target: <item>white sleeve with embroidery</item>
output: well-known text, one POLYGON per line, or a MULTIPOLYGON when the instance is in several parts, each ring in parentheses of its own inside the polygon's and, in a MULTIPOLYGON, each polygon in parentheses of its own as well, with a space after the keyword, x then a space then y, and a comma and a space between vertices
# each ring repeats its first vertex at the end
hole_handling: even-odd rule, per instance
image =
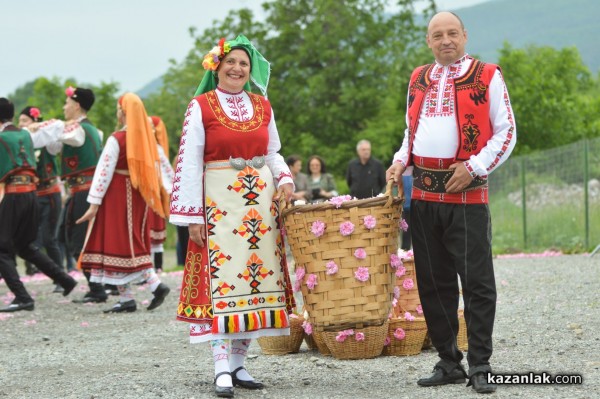
POLYGON ((168 194, 171 194, 174 176, 174 171, 162 147, 157 144, 157 148, 159 157, 162 184, 168 194))
POLYGON ((270 169, 274 179, 274 182, 277 188, 284 184, 289 183, 294 184, 292 176, 288 166, 282 156, 277 152, 281 149, 281 145, 274 117, 273 110, 271 110, 271 119, 268 126, 269 139, 267 153, 265 160, 266 164, 270 169))
POLYGON ((64 129, 64 122, 60 120, 52 119, 40 124, 38 128, 34 133, 30 133, 33 142, 34 148, 42 148, 57 142, 64 129))
POLYGON ((175 225, 186 226, 190 224, 204 224, 203 193, 203 180, 205 136, 205 132, 202 120, 202 113, 198 102, 194 99, 189 104, 185 116, 173 182, 169 222, 175 225))
POLYGON ((58 139, 63 143, 69 145, 73 147, 81 147, 85 142, 85 131, 79 123, 75 122, 65 126, 64 130, 62 134, 58 139))
POLYGON ((472 155, 467 163, 473 168, 473 173, 481 177, 485 177, 505 161, 509 156, 516 145, 517 133, 511 105, 507 90, 500 71, 496 70, 489 87, 490 115, 490 121, 492 125, 493 133, 492 137, 477 155, 472 155))
POLYGON ((100 206, 112 179, 118 159, 120 151, 119 145, 115 137, 109 136, 100 156, 99 162, 95 170, 94 175, 87 199, 90 204, 96 204, 100 206))
MULTIPOLYGON (((400 162, 406 167, 408 160, 408 141, 409 131, 407 127, 404 132, 404 137, 400 148, 394 155, 393 159, 393 163, 400 162)), ((407 108, 405 114, 405 118, 406 126, 409 126, 408 115, 408 107, 409 101, 407 93, 407 108)))

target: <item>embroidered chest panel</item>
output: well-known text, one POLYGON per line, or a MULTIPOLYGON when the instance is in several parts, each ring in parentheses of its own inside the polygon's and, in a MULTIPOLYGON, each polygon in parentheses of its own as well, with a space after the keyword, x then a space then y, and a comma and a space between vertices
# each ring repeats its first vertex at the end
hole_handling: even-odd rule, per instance
POLYGON ((252 93, 248 93, 254 110, 252 117, 249 117, 250 111, 247 109, 242 96, 230 96, 227 100, 227 105, 232 116, 231 118, 219 101, 215 91, 205 93, 209 105, 216 119, 224 126, 231 130, 239 132, 248 132, 256 130, 262 125, 265 115, 265 111, 260 97, 252 93))

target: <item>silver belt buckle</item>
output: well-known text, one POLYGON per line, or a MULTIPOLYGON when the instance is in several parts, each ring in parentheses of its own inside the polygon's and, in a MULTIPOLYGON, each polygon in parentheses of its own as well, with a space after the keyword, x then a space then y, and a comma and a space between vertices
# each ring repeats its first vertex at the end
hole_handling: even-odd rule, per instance
POLYGON ((252 167, 258 169, 262 168, 265 164, 265 160, 264 156, 255 156, 250 160, 246 160, 242 158, 234 158, 230 157, 229 162, 232 167, 237 170, 243 170, 247 166, 252 167))

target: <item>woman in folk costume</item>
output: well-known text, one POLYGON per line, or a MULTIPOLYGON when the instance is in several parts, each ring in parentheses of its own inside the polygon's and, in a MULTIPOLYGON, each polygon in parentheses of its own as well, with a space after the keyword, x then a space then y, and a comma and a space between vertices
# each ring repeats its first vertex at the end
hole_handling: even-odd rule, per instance
POLYGON ((147 309, 151 310, 160 306, 171 289, 160 281, 154 270, 150 253, 150 237, 148 221, 148 206, 164 218, 165 213, 160 194, 160 181, 159 158, 156 142, 143 104, 139 97, 132 93, 127 93, 119 99, 117 106, 117 116, 119 124, 123 126, 122 130, 114 133, 108 138, 95 171, 89 194, 87 200, 91 206, 77 222, 91 221, 92 226, 81 258, 82 266, 92 270, 90 281, 105 284, 113 284, 117 286, 120 297, 119 302, 104 312, 133 312, 137 309, 130 283, 144 279, 150 286, 154 297, 147 309))
POLYGON ((271 106, 266 98, 250 92, 249 78, 265 95, 271 66, 245 36, 241 35, 227 43, 224 39, 204 57, 203 66, 207 71, 185 115, 171 201, 170 222, 177 225, 188 225, 190 235, 177 318, 190 323, 190 343, 210 342, 215 364, 215 392, 222 397, 233 397, 233 385, 249 389, 262 389, 263 384, 255 380, 243 366, 250 340, 263 336, 289 335, 289 314, 294 306, 280 225, 278 201, 282 194, 289 203, 293 190, 292 174, 280 154, 280 142, 271 106))
MULTIPOLYGON (((158 146, 158 152, 160 160, 161 174, 161 198, 168 203, 168 199, 171 192, 174 174, 174 171, 169 161, 168 152, 168 139, 166 127, 161 118, 157 116, 149 117, 158 146)), ((149 219, 151 243, 151 251, 156 272, 161 272, 163 268, 163 255, 164 249, 163 244, 166 239, 166 214, 164 218, 150 209, 149 219)))

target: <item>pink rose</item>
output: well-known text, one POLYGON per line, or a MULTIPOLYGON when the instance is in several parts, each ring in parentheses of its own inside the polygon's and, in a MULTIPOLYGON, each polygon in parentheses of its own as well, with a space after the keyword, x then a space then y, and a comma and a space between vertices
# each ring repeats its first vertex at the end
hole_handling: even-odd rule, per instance
POLYGON ((343 236, 347 236, 352 234, 354 230, 354 224, 351 222, 347 221, 340 224, 340 232, 343 236))
POLYGON ((386 336, 384 343, 384 346, 386 346, 390 345, 391 341, 391 340, 389 336, 386 336))
POLYGON ((305 269, 302 267, 296 267, 295 271, 296 279, 297 280, 301 280, 304 278, 305 274, 305 269))
POLYGON ((397 286, 395 286, 393 292, 393 294, 394 298, 399 299, 400 295, 400 288, 397 286))
POLYGON ((375 217, 371 215, 368 215, 363 218, 364 225, 368 230, 373 229, 376 225, 376 219, 375 217))
POLYGON ((364 248, 359 248, 355 250, 354 255, 357 259, 361 259, 361 260, 366 258, 367 256, 366 252, 364 248))
POLYGON ((65 89, 65 92, 66 96, 71 97, 74 95, 75 91, 75 89, 71 86, 69 86, 69 87, 65 89))
POLYGON ((406 257, 408 258, 412 258, 414 257, 414 253, 412 249, 410 251, 409 249, 406 253, 406 257))
POLYGON ((41 113, 39 109, 34 107, 33 106, 30 110, 29 114, 34 120, 40 117, 41 113))
POLYGON ((317 276, 314 274, 309 274, 307 278, 306 283, 307 287, 312 290, 318 284, 317 281, 317 276))
POLYGON ((343 332, 345 331, 340 331, 336 336, 336 341, 341 343, 345 341, 347 337, 347 335, 343 332))
POLYGON ((405 338, 406 334, 404 330, 402 328, 398 327, 394 332, 394 337, 398 340, 402 340, 405 338))
POLYGON ((341 195, 343 196, 339 196, 333 197, 328 201, 335 205, 336 208, 340 208, 343 202, 351 200, 353 198, 349 195, 341 195))
POLYGON ((359 267, 355 273, 355 278, 359 281, 364 282, 368 281, 369 277, 369 271, 367 267, 359 267))
POLYGON ((356 341, 363 341, 365 340, 365 336, 364 333, 360 332, 359 332, 355 334, 355 337, 356 341))
POLYGON ((296 280, 293 285, 293 292, 300 292, 301 290, 301 280, 296 280))
POLYGON ((406 272, 406 268, 403 266, 399 266, 401 267, 398 267, 395 273, 396 277, 400 277, 404 275, 406 272))
POLYGON ((326 227, 325 223, 319 220, 318 220, 314 222, 313 221, 311 228, 311 232, 317 237, 318 237, 322 236, 324 232, 326 227))
POLYGON ((311 323, 307 321, 304 321, 302 325, 303 328, 305 333, 308 335, 311 335, 313 331, 311 323))
POLYGON ((409 290, 413 288, 414 287, 414 283, 412 279, 410 278, 408 278, 403 281, 403 287, 407 290, 409 290))
POLYGON ((390 263, 393 268, 396 268, 400 266, 403 266, 403 263, 399 256, 395 254, 391 254, 390 257, 390 263))
POLYGON ((332 275, 338 272, 338 265, 333 261, 328 261, 326 265, 326 270, 327 268, 326 274, 331 275, 332 275))
POLYGON ((397 298, 393 298, 392 303, 392 307, 396 307, 398 303, 398 299, 397 298))
POLYGON ((419 304, 418 306, 417 304, 416 310, 419 315, 423 314, 423 310, 421 304, 419 304))
POLYGON ((415 319, 415 318, 410 312, 406 311, 404 315, 405 320, 410 321, 414 321, 415 319))
POLYGON ((402 219, 400 223, 400 229, 405 232, 407 231, 409 226, 408 225, 405 219, 402 219))

